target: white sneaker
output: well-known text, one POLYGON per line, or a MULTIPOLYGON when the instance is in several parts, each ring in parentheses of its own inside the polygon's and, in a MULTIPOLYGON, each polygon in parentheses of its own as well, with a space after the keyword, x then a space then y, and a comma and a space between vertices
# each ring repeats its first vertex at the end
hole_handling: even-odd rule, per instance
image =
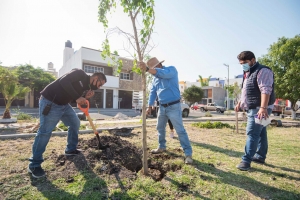
POLYGON ((174 132, 170 132, 170 138, 174 138, 174 132))
POLYGON ((187 156, 185 159, 185 164, 192 164, 193 163, 192 156, 187 156))

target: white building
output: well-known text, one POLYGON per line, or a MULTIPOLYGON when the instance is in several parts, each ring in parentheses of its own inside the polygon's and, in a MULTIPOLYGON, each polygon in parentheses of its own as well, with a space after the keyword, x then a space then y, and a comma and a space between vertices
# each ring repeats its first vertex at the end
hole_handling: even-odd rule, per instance
POLYGON ((82 47, 76 51, 72 48, 72 43, 68 40, 65 44, 64 54, 63 59, 63 65, 59 72, 59 78, 70 71, 75 68, 82 69, 89 75, 91 75, 95 72, 101 72, 106 75, 107 81, 105 85, 95 92, 95 96, 90 99, 90 106, 92 107, 122 109, 132 109, 134 91, 142 91, 141 76, 131 71, 133 64, 132 60, 120 57, 116 58, 123 60, 123 67, 121 72, 119 76, 114 75, 116 70, 112 67, 108 66, 108 62, 112 63, 112 60, 108 59, 108 58, 104 60, 101 55, 101 51, 84 47, 82 47))

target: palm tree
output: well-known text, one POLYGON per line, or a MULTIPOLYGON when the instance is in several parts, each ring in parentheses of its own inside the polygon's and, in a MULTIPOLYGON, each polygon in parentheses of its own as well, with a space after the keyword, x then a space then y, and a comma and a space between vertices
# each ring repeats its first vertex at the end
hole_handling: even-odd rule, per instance
POLYGON ((12 102, 16 99, 24 99, 26 92, 27 94, 30 90, 31 89, 27 87, 23 87, 21 84, 20 86, 17 76, 12 73, 11 71, 0 66, 0 91, 2 94, 4 98, 5 104, 5 110, 3 114, 3 119, 10 119, 11 117, 10 113, 10 109, 12 102))
POLYGON ((201 75, 198 75, 200 80, 201 86, 201 87, 205 86, 209 86, 209 81, 212 76, 211 75, 205 80, 203 79, 201 75))

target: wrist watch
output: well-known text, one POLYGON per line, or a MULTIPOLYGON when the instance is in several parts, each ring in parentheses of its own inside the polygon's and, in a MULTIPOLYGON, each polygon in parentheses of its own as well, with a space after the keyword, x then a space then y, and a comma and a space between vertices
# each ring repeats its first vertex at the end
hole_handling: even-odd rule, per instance
POLYGON ((149 68, 150 67, 146 66, 146 72, 148 72, 149 68))

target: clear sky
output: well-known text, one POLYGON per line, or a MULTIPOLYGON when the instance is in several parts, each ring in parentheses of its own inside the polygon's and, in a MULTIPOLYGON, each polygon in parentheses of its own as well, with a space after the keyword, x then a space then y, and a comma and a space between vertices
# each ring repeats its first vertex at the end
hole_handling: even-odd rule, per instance
MULTIPOLYGON (((227 77, 227 69, 222 63, 230 64, 230 78, 242 72, 236 57, 242 50, 252 50, 257 57, 267 53, 268 47, 280 37, 293 37, 300 33, 300 0, 294 0, 185 0, 156 0, 155 11, 156 15, 154 41, 157 46, 150 54, 161 60, 165 60, 165 65, 173 65, 178 69, 180 80, 195 81, 199 75, 206 77, 210 76, 223 78, 227 77)), ((98 10, 98 0, 53 0, 49 1, 43 0, 0 0, 0 60, 4 66, 12 66, 20 64, 30 63, 35 67, 47 68, 48 62, 52 62, 57 70, 62 67, 64 43, 69 40, 73 43, 73 47, 76 51, 82 46, 101 50, 101 43, 105 37, 102 25, 98 21, 97 14, 98 10)), ((112 17, 109 26, 114 27, 115 25, 124 26, 131 25, 127 17, 117 11, 112 17)), ((111 38, 113 48, 118 49, 124 44, 117 34, 111 38)), ((126 56, 125 52, 119 51, 120 56, 126 56)))

